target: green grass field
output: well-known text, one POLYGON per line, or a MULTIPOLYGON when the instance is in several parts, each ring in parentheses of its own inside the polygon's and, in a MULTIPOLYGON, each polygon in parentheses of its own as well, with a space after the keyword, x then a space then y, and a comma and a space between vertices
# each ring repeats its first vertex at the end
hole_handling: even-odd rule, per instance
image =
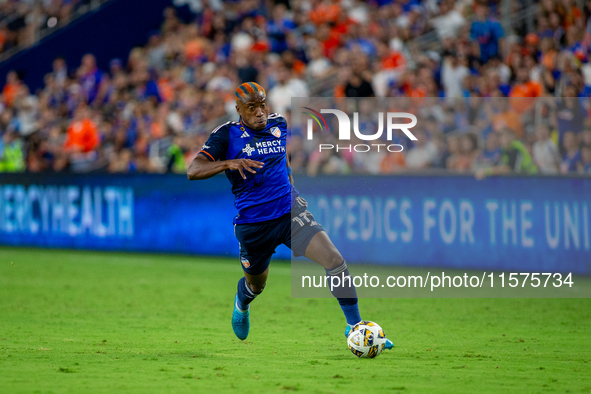
POLYGON ((245 343, 234 337, 230 322, 236 282, 242 273, 238 261, 213 258, 0 248, 0 393, 105 392, 167 393, 197 391, 254 393, 299 391, 304 393, 375 392, 423 393, 428 392, 470 393, 479 392, 591 392, 591 299, 361 299, 362 317, 379 322, 396 347, 375 359, 357 359, 347 350, 344 334, 344 319, 335 299, 291 299, 289 262, 273 262, 266 291, 251 305, 251 334, 245 343))

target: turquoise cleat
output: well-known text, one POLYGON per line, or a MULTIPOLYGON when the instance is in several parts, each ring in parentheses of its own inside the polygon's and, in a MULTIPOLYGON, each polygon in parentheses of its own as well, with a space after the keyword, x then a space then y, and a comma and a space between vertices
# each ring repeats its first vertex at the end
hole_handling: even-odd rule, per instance
POLYGON ((348 337, 348 336, 351 330, 352 330, 352 326, 347 324, 347 326, 345 332, 345 337, 349 338, 348 337))
MULTIPOLYGON (((393 349, 393 343, 391 340, 387 339, 386 338, 386 342, 384 346, 384 349, 393 349)), ((352 328, 352 326, 351 325, 347 325, 345 332, 345 335, 347 338, 352 328)))
POLYGON ((384 346, 384 349, 393 349, 393 342, 388 339, 386 339, 386 342, 384 346))
POLYGON ((232 318, 232 327, 235 334, 240 340, 244 340, 248 337, 250 325, 249 318, 249 309, 245 312, 241 312, 237 307, 238 297, 236 296, 235 300, 233 313, 232 318))

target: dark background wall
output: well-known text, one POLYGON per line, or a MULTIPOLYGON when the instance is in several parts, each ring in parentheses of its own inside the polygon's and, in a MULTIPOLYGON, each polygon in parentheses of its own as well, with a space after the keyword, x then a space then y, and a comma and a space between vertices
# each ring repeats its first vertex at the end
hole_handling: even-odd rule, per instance
MULTIPOLYGON (((172 0, 113 0, 103 5, 100 9, 88 13, 48 36, 29 49, 20 52, 0 64, 0 86, 4 85, 7 73, 11 70, 17 71, 32 91, 42 87, 44 75, 51 71, 53 59, 57 56, 65 57, 68 67, 78 67, 82 56, 87 53, 96 54, 98 66, 104 70, 108 70, 108 65, 111 59, 120 58, 126 63, 130 49, 139 45, 145 45, 150 31, 159 28, 163 20, 163 10, 167 7, 172 5, 172 0)), ((186 5, 181 11, 185 11, 186 5)))

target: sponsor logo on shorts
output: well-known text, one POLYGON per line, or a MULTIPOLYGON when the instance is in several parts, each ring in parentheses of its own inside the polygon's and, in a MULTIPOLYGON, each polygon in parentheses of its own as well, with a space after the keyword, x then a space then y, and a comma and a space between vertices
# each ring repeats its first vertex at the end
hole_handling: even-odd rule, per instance
POLYGON ((240 259, 242 264, 244 268, 248 268, 250 267, 250 263, 246 258, 242 258, 240 259))

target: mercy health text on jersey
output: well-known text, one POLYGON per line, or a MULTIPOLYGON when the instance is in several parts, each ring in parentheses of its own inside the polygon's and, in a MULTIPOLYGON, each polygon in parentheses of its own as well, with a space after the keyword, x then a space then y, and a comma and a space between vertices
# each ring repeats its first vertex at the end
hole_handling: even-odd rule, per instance
POLYGON ((235 196, 235 206, 239 213, 234 220, 234 224, 254 223, 274 219, 290 212, 292 202, 298 194, 296 189, 290 184, 287 169, 286 146, 287 134, 287 123, 284 117, 276 113, 271 113, 268 117, 267 126, 262 130, 254 130, 247 127, 241 122, 228 122, 214 129, 200 152, 211 161, 243 159, 248 159, 263 162, 264 166, 255 173, 245 172, 246 178, 244 180, 238 171, 225 170, 225 174, 232 185, 232 191, 235 196))

